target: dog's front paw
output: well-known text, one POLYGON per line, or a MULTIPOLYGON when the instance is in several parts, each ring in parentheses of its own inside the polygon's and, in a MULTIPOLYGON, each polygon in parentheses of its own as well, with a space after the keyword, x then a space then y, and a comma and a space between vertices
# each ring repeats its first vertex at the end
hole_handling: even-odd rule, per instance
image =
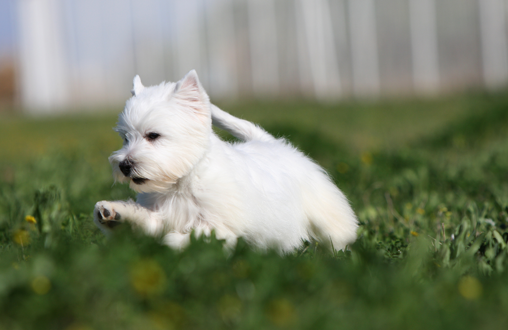
POLYGON ((98 228, 105 227, 111 229, 117 226, 123 222, 123 220, 120 213, 116 212, 114 208, 112 203, 105 201, 100 202, 96 203, 94 211, 94 222, 100 227, 98 228))

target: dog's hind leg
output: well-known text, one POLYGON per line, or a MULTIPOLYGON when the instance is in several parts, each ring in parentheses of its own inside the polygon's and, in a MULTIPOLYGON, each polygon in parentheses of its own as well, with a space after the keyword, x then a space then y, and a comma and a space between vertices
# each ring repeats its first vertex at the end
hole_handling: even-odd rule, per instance
POLYGON ((212 104, 211 107, 212 121, 213 125, 217 127, 225 130, 230 133, 237 138, 243 141, 249 141, 253 140, 262 141, 273 141, 275 138, 264 130, 258 126, 248 121, 241 119, 237 118, 222 110, 216 106, 212 104))
POLYGON ((170 232, 163 237, 163 243, 168 246, 172 248, 177 250, 181 250, 185 248, 190 242, 190 233, 186 233, 170 232))
MULTIPOLYGON (((168 246, 172 248, 177 250, 181 250, 187 247, 190 243, 190 237, 191 233, 182 233, 174 231, 167 233, 163 238, 163 243, 168 246)), ((234 248, 237 242, 238 237, 228 230, 214 229, 216 238, 225 242, 223 246, 226 251, 231 252, 234 248)), ((196 227, 198 228, 194 228, 194 236, 197 238, 202 236, 209 237, 212 232, 212 228, 200 226, 196 227)))
POLYGON ((346 245, 355 241, 358 222, 356 217, 348 201, 342 192, 327 178, 323 172, 315 176, 303 188, 303 204, 305 212, 310 220, 311 230, 311 235, 327 245, 331 244, 335 250, 340 250, 344 249, 346 245))

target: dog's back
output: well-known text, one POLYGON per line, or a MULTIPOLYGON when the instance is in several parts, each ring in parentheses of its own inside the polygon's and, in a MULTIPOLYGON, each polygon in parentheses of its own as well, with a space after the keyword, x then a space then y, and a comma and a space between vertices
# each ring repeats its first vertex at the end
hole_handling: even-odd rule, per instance
MULTIPOLYGON (((322 168, 284 140, 275 138, 255 124, 235 117, 212 105, 212 120, 214 125, 226 130, 234 136, 247 142, 231 146, 237 153, 235 158, 237 168, 241 168, 242 175, 252 178, 246 181, 246 185, 254 185, 257 192, 250 196, 245 196, 256 219, 247 231, 257 237, 252 237, 252 241, 257 242, 272 239, 284 250, 290 250, 301 245, 301 239, 319 239, 326 244, 331 243, 335 249, 342 249, 356 239, 357 219, 344 194, 335 186, 322 168), (258 204, 263 204, 262 208, 256 208, 258 204)), ((251 190, 246 186, 244 192, 251 190)), ((243 180, 239 178, 240 186, 243 180)))

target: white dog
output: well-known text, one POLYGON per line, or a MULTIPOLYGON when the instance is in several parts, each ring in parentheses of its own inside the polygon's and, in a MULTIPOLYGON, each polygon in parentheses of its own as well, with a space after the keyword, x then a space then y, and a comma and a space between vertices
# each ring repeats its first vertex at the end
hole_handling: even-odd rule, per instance
POLYGON ((212 105, 194 70, 177 83, 162 83, 158 86, 144 87, 138 75, 134 78, 133 97, 128 100, 115 129, 124 140, 124 146, 109 157, 115 179, 120 182, 128 182, 131 188, 139 193, 136 201, 102 201, 95 204, 94 221, 105 234, 109 234, 117 224, 127 221, 151 235, 163 237, 164 243, 175 248, 182 248, 189 243, 192 230, 197 235, 210 235, 212 231, 230 247, 234 246, 238 237, 243 237, 248 243, 263 249, 274 247, 285 253, 301 246, 305 240, 317 239, 339 250, 356 239, 357 219, 345 196, 331 181, 323 169, 284 140, 275 138, 259 127, 247 121, 234 117, 212 105), (212 123, 245 142, 232 144, 222 141, 212 130, 212 123))

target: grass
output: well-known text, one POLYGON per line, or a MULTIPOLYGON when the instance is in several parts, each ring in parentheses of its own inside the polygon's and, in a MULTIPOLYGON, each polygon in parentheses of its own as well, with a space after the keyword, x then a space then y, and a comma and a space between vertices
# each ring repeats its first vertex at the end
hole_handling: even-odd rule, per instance
POLYGON ((350 200, 362 224, 357 242, 344 252, 328 253, 313 242, 291 255, 280 256, 273 252, 258 253, 241 242, 231 256, 225 255, 218 240, 195 240, 187 250, 177 253, 127 228, 113 240, 106 240, 93 224, 91 212, 97 200, 135 197, 126 186, 114 185, 106 157, 122 143, 112 130, 116 115, 108 114, 37 119, 5 116, 0 123, 0 329, 338 329, 506 329, 508 325, 507 229, 508 201, 508 93, 486 94, 477 93, 430 100, 386 100, 365 103, 315 104, 308 102, 269 102, 223 105, 234 114, 258 122, 275 134, 285 136, 324 166, 350 200))

